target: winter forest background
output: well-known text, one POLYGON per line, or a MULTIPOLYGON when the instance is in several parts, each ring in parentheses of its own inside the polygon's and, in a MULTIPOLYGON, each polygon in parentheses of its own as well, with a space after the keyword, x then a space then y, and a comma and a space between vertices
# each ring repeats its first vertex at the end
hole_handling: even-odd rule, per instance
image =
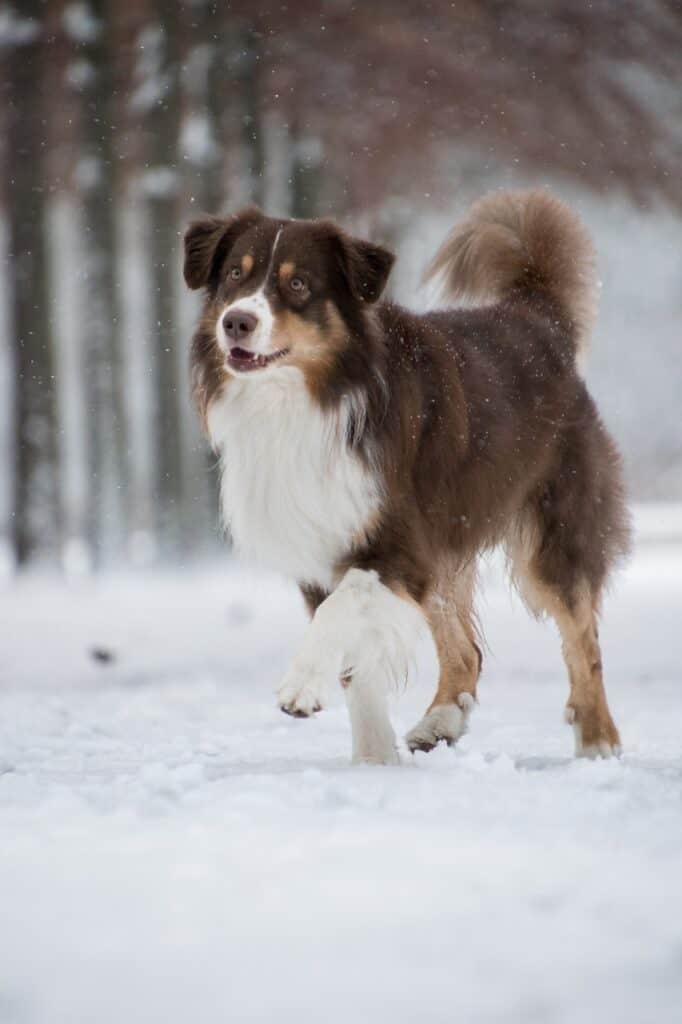
POLYGON ((392 292, 402 301, 424 305, 419 273, 440 238, 477 193, 504 184, 546 183, 579 209, 596 237, 603 283, 601 311, 587 377, 624 451, 632 494, 637 498, 682 498, 682 434, 680 430, 682 279, 682 72, 682 9, 675 0, 552 0, 470 0, 463 2, 394 0, 264 3, 140 0, 17 0, 0 6, 0 568, 48 560, 76 573, 94 566, 194 557, 209 549, 219 535, 214 466, 189 409, 186 365, 195 299, 185 292, 181 272, 181 231, 190 217, 255 201, 270 212, 305 217, 329 214, 399 251, 392 292))

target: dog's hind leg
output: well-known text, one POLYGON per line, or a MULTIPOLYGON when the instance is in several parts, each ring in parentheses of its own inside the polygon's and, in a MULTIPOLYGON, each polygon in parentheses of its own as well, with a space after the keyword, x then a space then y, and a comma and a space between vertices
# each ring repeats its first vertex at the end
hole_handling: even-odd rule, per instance
POLYGON ((597 624, 600 599, 608 573, 615 561, 627 553, 628 523, 612 450, 604 434, 596 433, 591 451, 576 441, 553 478, 545 483, 528 503, 511 533, 507 546, 512 576, 527 607, 537 615, 548 614, 553 617, 561 636, 561 645, 570 683, 565 719, 573 726, 577 757, 610 757, 621 753, 621 739, 608 709, 604 687, 597 624), (592 466, 587 463, 585 452, 591 455, 592 466), (599 473, 592 469, 596 459, 599 473))
POLYGON ((583 582, 570 597, 544 582, 537 574, 536 568, 527 565, 516 575, 520 591, 525 603, 536 614, 548 613, 554 620, 560 632, 563 656, 569 673, 570 690, 565 712, 566 721, 573 725, 575 737, 575 754, 579 757, 610 757, 621 753, 620 737, 609 710, 603 680, 602 665, 597 624, 598 602, 591 593, 587 581, 583 582))
POLYGON ((405 739, 410 750, 432 750, 441 740, 453 745, 467 729, 469 716, 476 700, 476 684, 481 671, 482 657, 477 640, 473 614, 473 594, 475 582, 475 567, 473 563, 444 574, 426 600, 424 610, 435 641, 440 667, 439 683, 434 699, 419 723, 407 733, 405 739))
POLYGON ((562 637, 562 648, 570 679, 570 692, 565 711, 566 721, 573 725, 575 738, 575 754, 580 757, 610 757, 621 753, 620 737, 608 707, 603 681, 602 666, 597 625, 597 610, 587 591, 570 610, 564 607, 553 613, 562 637))

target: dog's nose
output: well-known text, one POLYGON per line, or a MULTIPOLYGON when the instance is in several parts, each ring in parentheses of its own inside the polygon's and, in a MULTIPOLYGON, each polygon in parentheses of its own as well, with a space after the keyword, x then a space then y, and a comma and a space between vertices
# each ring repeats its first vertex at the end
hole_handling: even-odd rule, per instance
POLYGON ((258 324, 258 318, 249 312, 244 311, 237 309, 229 311, 225 314, 222 321, 226 336, 231 340, 237 342, 245 340, 254 331, 258 324))

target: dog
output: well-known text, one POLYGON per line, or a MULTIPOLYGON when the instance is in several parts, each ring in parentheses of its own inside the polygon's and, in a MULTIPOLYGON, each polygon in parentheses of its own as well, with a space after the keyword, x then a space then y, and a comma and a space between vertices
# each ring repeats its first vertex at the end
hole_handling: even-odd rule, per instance
POLYGON ((396 763, 399 757, 387 707, 387 688, 405 675, 420 629, 430 627, 439 658, 440 676, 433 702, 405 739, 410 750, 430 750, 442 741, 453 745, 468 727, 483 661, 473 605, 479 554, 499 544, 504 547, 512 580, 532 614, 552 616, 558 627, 571 686, 564 716, 574 729, 577 756, 618 756, 622 747, 605 696, 597 625, 602 596, 610 573, 628 551, 629 529, 619 453, 603 425, 578 368, 593 325, 598 287, 593 246, 584 225, 559 199, 544 191, 491 193, 474 204, 467 219, 447 237, 426 271, 426 280, 440 280, 449 308, 418 315, 382 297, 395 258, 386 248, 345 233, 334 221, 271 218, 251 206, 230 217, 205 217, 191 223, 184 237, 186 284, 206 294, 190 352, 194 400, 210 441, 220 455, 222 515, 239 552, 296 580, 312 618, 305 639, 278 692, 279 707, 290 715, 309 716, 326 707, 331 684, 340 680, 349 710, 354 762, 396 763))

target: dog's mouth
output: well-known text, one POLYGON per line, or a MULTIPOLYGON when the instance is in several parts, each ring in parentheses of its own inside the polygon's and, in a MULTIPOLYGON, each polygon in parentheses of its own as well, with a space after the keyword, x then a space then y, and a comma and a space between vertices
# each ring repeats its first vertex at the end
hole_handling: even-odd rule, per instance
POLYGON ((262 369, 275 362, 288 354, 289 349, 282 349, 266 355, 249 351, 239 347, 233 347, 228 351, 227 362, 231 368, 241 371, 252 371, 262 369))

